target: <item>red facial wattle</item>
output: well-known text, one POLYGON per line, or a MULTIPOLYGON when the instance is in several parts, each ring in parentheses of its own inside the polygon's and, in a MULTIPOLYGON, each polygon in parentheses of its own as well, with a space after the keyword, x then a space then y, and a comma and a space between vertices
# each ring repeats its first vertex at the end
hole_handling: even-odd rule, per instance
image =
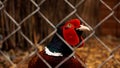
POLYGON ((80 41, 78 36, 75 30, 73 29, 75 28, 70 27, 72 28, 67 28, 63 27, 63 36, 66 41, 72 46, 74 46, 78 44, 79 42, 80 41))
POLYGON ((80 46, 80 47, 84 45, 83 39, 82 36, 79 36, 76 31, 76 29, 81 30, 82 30, 81 27, 83 27, 85 27, 86 30, 86 28, 89 29, 88 27, 82 25, 82 26, 81 25, 80 20, 78 19, 73 19, 67 22, 62 26, 63 36, 63 37, 67 43, 68 43, 73 47, 77 46, 81 41, 82 43, 80 46))

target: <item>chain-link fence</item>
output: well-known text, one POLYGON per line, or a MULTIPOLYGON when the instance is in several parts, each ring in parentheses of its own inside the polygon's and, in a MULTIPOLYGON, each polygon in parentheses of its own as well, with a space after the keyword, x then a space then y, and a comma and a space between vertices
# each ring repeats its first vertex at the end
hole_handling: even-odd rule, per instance
MULTIPOLYGON (((64 0, 63 2, 67 4, 67 6, 71 8, 71 11, 68 11, 71 13, 69 13, 63 18, 55 25, 54 25, 52 21, 50 21, 48 17, 45 16, 44 12, 41 11, 42 6, 46 1, 47 0, 42 0, 38 3, 35 2, 37 1, 31 0, 29 1, 34 5, 35 9, 26 16, 22 18, 23 19, 18 21, 16 20, 17 18, 13 16, 15 15, 10 15, 9 11, 5 11, 7 10, 3 7, 6 7, 5 4, 8 0, 3 0, 5 1, 0 0, 0 7, 1 15, 2 17, 2 13, 12 22, 8 22, 7 25, 14 25, 11 27, 13 27, 12 31, 5 36, 0 35, 0 47, 2 47, 4 42, 5 42, 10 38, 17 33, 23 38, 26 39, 21 42, 27 41, 26 43, 29 44, 32 51, 30 51, 30 53, 25 54, 25 56, 21 59, 23 60, 19 59, 18 58, 19 62, 15 63, 16 62, 12 60, 15 56, 10 57, 10 55, 5 51, 0 50, 1 56, 0 58, 4 57, 8 63, 14 67, 19 68, 19 65, 24 63, 26 60, 30 59, 31 56, 36 55, 43 60, 44 60, 45 64, 50 68, 52 67, 47 63, 47 61, 46 60, 42 58, 42 57, 38 52, 39 46, 43 44, 45 42, 51 37, 55 34, 65 43, 67 44, 65 40, 57 33, 57 27, 70 18, 74 15, 76 17, 83 23, 91 29, 91 32, 86 36, 84 40, 85 42, 89 40, 92 36, 93 37, 101 44, 101 46, 97 46, 95 45, 98 49, 103 48, 103 51, 101 50, 102 53, 105 49, 108 54, 107 57, 98 64, 97 65, 97 68, 104 68, 106 64, 109 64, 109 66, 107 67, 115 68, 119 68, 120 66, 120 58, 116 59, 115 57, 115 53, 120 51, 120 45, 114 44, 113 43, 114 48, 111 49, 106 43, 101 40, 99 36, 96 35, 97 30, 101 24, 105 23, 105 21, 109 19, 111 17, 113 17, 114 20, 117 21, 118 24, 120 24, 120 22, 119 18, 115 15, 115 11, 120 5, 120 1, 118 0, 118 1, 115 5, 115 6, 111 8, 104 0, 99 0, 99 4, 100 3, 107 8, 110 12, 110 13, 105 16, 106 17, 102 19, 94 26, 90 26, 90 24, 83 19, 77 12, 79 8, 77 7, 81 5, 82 5, 85 0, 80 0, 77 4, 73 5, 69 0, 64 0), (48 35, 46 35, 43 39, 38 42, 37 41, 37 46, 30 38, 32 37, 28 37, 24 32, 24 28, 23 25, 28 19, 32 19, 30 18, 36 14, 38 14, 38 16, 39 16, 50 26, 42 27, 45 28, 52 28, 52 31, 51 29, 49 33, 48 31, 48 35), (113 61, 113 65, 110 64, 108 62, 112 59, 113 61)), ((74 56, 74 48, 73 48, 68 45, 67 45, 72 51, 73 49, 73 53, 71 54, 65 59, 56 66, 56 68, 58 68, 66 61, 73 56, 74 56)), ((91 68, 85 61, 85 63, 81 60, 78 58, 77 58, 82 65, 87 68, 91 68)), ((91 56, 87 55, 92 52, 89 52, 90 48, 88 48, 86 53, 88 58, 89 57, 91 56)), ((29 25, 30 20, 29 22, 28 20, 27 25, 29 25)), ((101 55, 103 58, 107 56, 105 56, 101 55)), ((90 61, 90 63, 92 63, 95 61, 90 61)), ((4 22, 6 21, 2 21, 2 19, 1 18, 1 22, 4 22)), ((13 38, 17 40, 19 38, 13 38)), ((31 31, 28 30, 29 34, 31 31)), ((43 22, 41 25, 43 24, 45 25, 43 22)), ((80 44, 78 46, 82 44, 80 42, 80 44)), ((25 45, 27 44, 23 44, 21 45, 25 45)), ((19 55, 16 57, 20 57, 19 55)), ((30 8, 29 6, 28 10, 30 8)), ((4 25, 2 24, 0 24, 0 25, 4 25)), ((20 42, 18 43, 19 45, 20 43, 20 42)), ((22 51, 21 54, 23 54, 22 51)), ((120 54, 119 52, 118 56, 120 54)), ((83 55, 81 54, 80 54, 81 56, 83 55)), ((14 10, 16 11, 15 8, 14 10)), ((51 13, 53 12, 48 12, 51 13)), ((98 58, 100 61, 99 57, 98 58)), ((95 65, 96 65, 96 64, 92 64, 95 65)), ((21 67, 22 68, 25 66, 21 67)), ((38 17, 37 19, 39 19, 38 17)), ((33 22, 35 22, 34 20, 33 22)), ((15 37, 17 37, 16 35, 15 37)), ((11 45, 10 43, 9 45, 11 45)))

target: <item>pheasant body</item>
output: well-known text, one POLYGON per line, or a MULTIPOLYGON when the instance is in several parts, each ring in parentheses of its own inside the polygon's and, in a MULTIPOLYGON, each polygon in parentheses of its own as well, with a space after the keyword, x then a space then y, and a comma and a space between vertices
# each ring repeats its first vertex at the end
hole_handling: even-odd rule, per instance
MULTIPOLYGON (((40 52, 39 53, 52 68, 56 67, 56 66, 70 55, 71 55, 73 51, 67 46, 69 45, 67 45, 55 34, 52 39, 50 43, 47 45, 46 45, 44 50, 40 52)), ((67 43, 71 45, 71 47, 75 47, 80 43, 82 42, 83 44, 82 39, 83 40, 82 36, 81 36, 83 31, 81 30, 86 28, 89 29, 85 26, 81 26, 81 24, 79 20, 77 19, 73 19, 67 22, 62 26, 59 27, 57 31, 57 32, 67 43)), ((59 68, 84 68, 84 66, 82 66, 82 64, 76 59, 78 58, 76 58, 72 56, 73 57, 71 57, 61 65, 60 66, 59 68)), ((37 56, 35 56, 31 59, 29 63, 28 68, 47 68, 49 67, 45 64, 47 63, 44 63, 42 59, 36 55, 37 56)), ((82 44, 81 46, 80 44, 80 47, 84 45, 82 44)))

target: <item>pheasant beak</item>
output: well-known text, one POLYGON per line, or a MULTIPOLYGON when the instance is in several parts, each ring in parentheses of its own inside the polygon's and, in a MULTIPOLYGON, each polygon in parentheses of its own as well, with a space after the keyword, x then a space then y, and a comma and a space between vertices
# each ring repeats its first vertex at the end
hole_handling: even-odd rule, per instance
POLYGON ((75 30, 86 31, 90 31, 90 28, 86 27, 88 26, 80 25, 80 27, 75 30))

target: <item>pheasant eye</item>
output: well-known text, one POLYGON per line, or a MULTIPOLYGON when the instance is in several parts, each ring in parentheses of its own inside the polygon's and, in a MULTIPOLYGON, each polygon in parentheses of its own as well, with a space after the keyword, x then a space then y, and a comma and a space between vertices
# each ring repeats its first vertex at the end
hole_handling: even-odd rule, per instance
POLYGON ((68 23, 66 27, 69 28, 73 27, 72 26, 72 24, 68 23))

